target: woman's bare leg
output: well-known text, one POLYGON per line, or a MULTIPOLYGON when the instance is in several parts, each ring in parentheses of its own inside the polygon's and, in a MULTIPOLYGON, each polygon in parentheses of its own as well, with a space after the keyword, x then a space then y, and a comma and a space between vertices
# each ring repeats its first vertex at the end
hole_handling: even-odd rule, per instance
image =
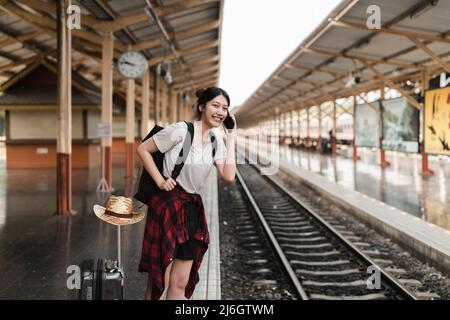
POLYGON ((193 262, 193 260, 185 260, 175 259, 173 265, 172 269, 170 273, 169 288, 168 286, 167 300, 185 300, 185 289, 188 282, 193 262))
MULTIPOLYGON (((144 300, 151 300, 152 282, 150 275, 149 274, 147 285, 147 287, 144 300)), ((165 289, 166 291, 169 285, 169 280, 172 266, 173 262, 171 262, 167 267, 165 273, 165 277, 164 281, 165 285, 165 289)), ((163 293, 160 298, 160 301, 163 297, 163 293)))

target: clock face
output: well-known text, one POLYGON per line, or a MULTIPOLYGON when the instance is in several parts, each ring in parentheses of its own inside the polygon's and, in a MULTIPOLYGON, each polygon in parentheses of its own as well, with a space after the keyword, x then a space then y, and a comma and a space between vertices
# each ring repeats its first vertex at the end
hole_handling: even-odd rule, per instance
POLYGON ((140 52, 131 51, 123 53, 118 61, 118 68, 122 75, 128 78, 135 79, 141 77, 148 68, 148 63, 144 55, 143 56, 140 52))

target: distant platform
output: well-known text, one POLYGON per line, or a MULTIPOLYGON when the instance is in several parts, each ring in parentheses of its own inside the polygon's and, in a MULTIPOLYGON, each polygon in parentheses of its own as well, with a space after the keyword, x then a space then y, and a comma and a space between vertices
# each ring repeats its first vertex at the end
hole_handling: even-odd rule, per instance
POLYGON ((362 159, 354 163, 351 157, 351 148, 344 150, 334 159, 329 155, 322 155, 316 152, 309 152, 284 146, 280 148, 281 158, 312 172, 319 173, 330 181, 332 181, 399 209, 424 220, 450 230, 450 157, 429 156, 429 167, 436 174, 428 176, 420 175, 421 165, 421 156, 417 154, 411 154, 386 151, 386 158, 392 164, 384 169, 379 165, 380 161, 379 152, 364 148, 358 148, 358 154, 362 159))
MULTIPOLYGON (((392 164, 390 168, 382 169, 376 165, 376 154, 368 150, 358 150, 363 159, 354 164, 352 160, 343 156, 332 157, 285 147, 280 147, 279 154, 279 169, 307 184, 319 192, 335 201, 384 234, 410 248, 418 255, 450 274, 450 233, 449 229, 450 209, 445 200, 450 198, 450 163, 430 161, 430 168, 435 171, 435 176, 423 177, 417 172, 420 168, 417 163, 418 159, 410 158, 400 155, 395 156, 390 160, 392 164), (433 211, 441 217, 435 220, 439 222, 445 222, 446 229, 422 219, 425 215, 417 215, 395 207, 394 203, 401 207, 407 205, 414 209, 414 203, 420 203, 421 198, 427 209, 438 207, 433 211)), ((250 149, 255 152, 255 146, 251 144, 250 149)), ((238 149, 243 151, 242 146, 238 149)))

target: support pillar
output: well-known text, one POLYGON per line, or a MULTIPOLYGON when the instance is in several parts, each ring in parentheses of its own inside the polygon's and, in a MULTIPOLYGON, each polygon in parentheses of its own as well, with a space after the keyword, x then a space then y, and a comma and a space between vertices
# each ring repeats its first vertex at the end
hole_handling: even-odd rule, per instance
POLYGON ((162 81, 160 82, 161 88, 161 97, 160 102, 161 102, 160 106, 161 116, 161 120, 162 126, 166 126, 167 124, 167 113, 168 115, 167 108, 167 87, 164 81, 162 81))
MULTIPOLYGON (((385 150, 384 149, 382 144, 383 138, 383 126, 382 109, 380 109, 379 121, 380 125, 380 143, 379 141, 380 147, 380 166, 384 168, 390 165, 390 162, 386 160, 385 150)), ((384 92, 385 86, 384 82, 381 82, 380 93, 380 98, 382 102, 385 98, 385 96, 384 92)))
POLYGON ((155 104, 155 124, 160 125, 161 125, 160 108, 160 104, 161 96, 160 92, 161 80, 160 76, 155 73, 155 86, 154 90, 155 104))
POLYGON ((71 83, 71 30, 66 27, 67 14, 66 13, 66 8, 71 5, 71 0, 62 0, 57 2, 57 43, 58 65, 59 74, 58 75, 58 84, 57 88, 58 96, 57 127, 57 206, 56 213, 59 215, 72 214, 72 185, 71 164, 72 142, 72 117, 71 112, 72 108, 71 83))
MULTIPOLYGON (((424 175, 434 174, 434 173, 430 168, 429 170, 428 161, 428 156, 425 151, 425 129, 426 131, 425 122, 425 104, 423 101, 422 105, 421 112, 422 125, 420 126, 422 135, 422 140, 420 144, 421 162, 421 174, 424 175)), ((422 75, 421 79, 422 89, 422 96, 424 99, 425 95, 425 91, 429 88, 429 75, 427 70, 426 69, 422 69, 422 75)))
POLYGON ((307 138, 306 136, 307 143, 307 147, 310 148, 311 146, 310 128, 310 111, 309 106, 306 110, 307 114, 307 138))
POLYGON ((135 79, 127 79, 127 93, 126 116, 126 171, 125 178, 132 177, 134 172, 134 153, 135 131, 135 79))
POLYGON ((149 126, 150 92, 150 72, 148 69, 144 74, 142 78, 142 115, 140 133, 141 138, 144 138, 149 132, 149 126))
POLYGON ((353 106, 353 157, 353 161, 361 160, 361 159, 358 155, 357 151, 357 147, 355 143, 356 141, 356 123, 355 119, 356 111, 356 97, 354 96, 352 96, 353 106))
POLYGON ((106 32, 102 41, 102 67, 101 108, 101 122, 110 129, 109 136, 103 137, 101 141, 102 163, 102 181, 103 185, 101 190, 108 191, 112 186, 112 131, 113 113, 112 109, 113 103, 113 49, 114 41, 112 32, 106 32))
POLYGON ((179 108, 177 96, 177 94, 174 89, 170 89, 170 107, 172 112, 171 114, 171 118, 170 123, 174 123, 177 122, 177 112, 179 108))
POLYGON ((337 136, 336 132, 337 124, 336 103, 335 100, 333 100, 333 113, 332 124, 331 151, 333 157, 336 157, 337 149, 337 136))
POLYGON ((318 106, 318 137, 317 148, 316 148, 319 153, 321 151, 322 135, 321 137, 322 129, 322 106, 320 103, 318 106))

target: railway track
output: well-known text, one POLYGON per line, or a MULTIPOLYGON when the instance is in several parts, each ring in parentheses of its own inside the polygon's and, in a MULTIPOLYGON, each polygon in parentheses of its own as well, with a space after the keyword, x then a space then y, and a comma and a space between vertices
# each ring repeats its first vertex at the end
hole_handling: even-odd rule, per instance
POLYGON ((266 235, 287 276, 295 289, 299 299, 335 299, 358 300, 391 299, 417 299, 412 293, 360 249, 346 239, 341 234, 338 227, 332 226, 282 186, 270 177, 260 175, 258 168, 251 164, 238 165, 238 179, 247 200, 256 213, 266 235))

